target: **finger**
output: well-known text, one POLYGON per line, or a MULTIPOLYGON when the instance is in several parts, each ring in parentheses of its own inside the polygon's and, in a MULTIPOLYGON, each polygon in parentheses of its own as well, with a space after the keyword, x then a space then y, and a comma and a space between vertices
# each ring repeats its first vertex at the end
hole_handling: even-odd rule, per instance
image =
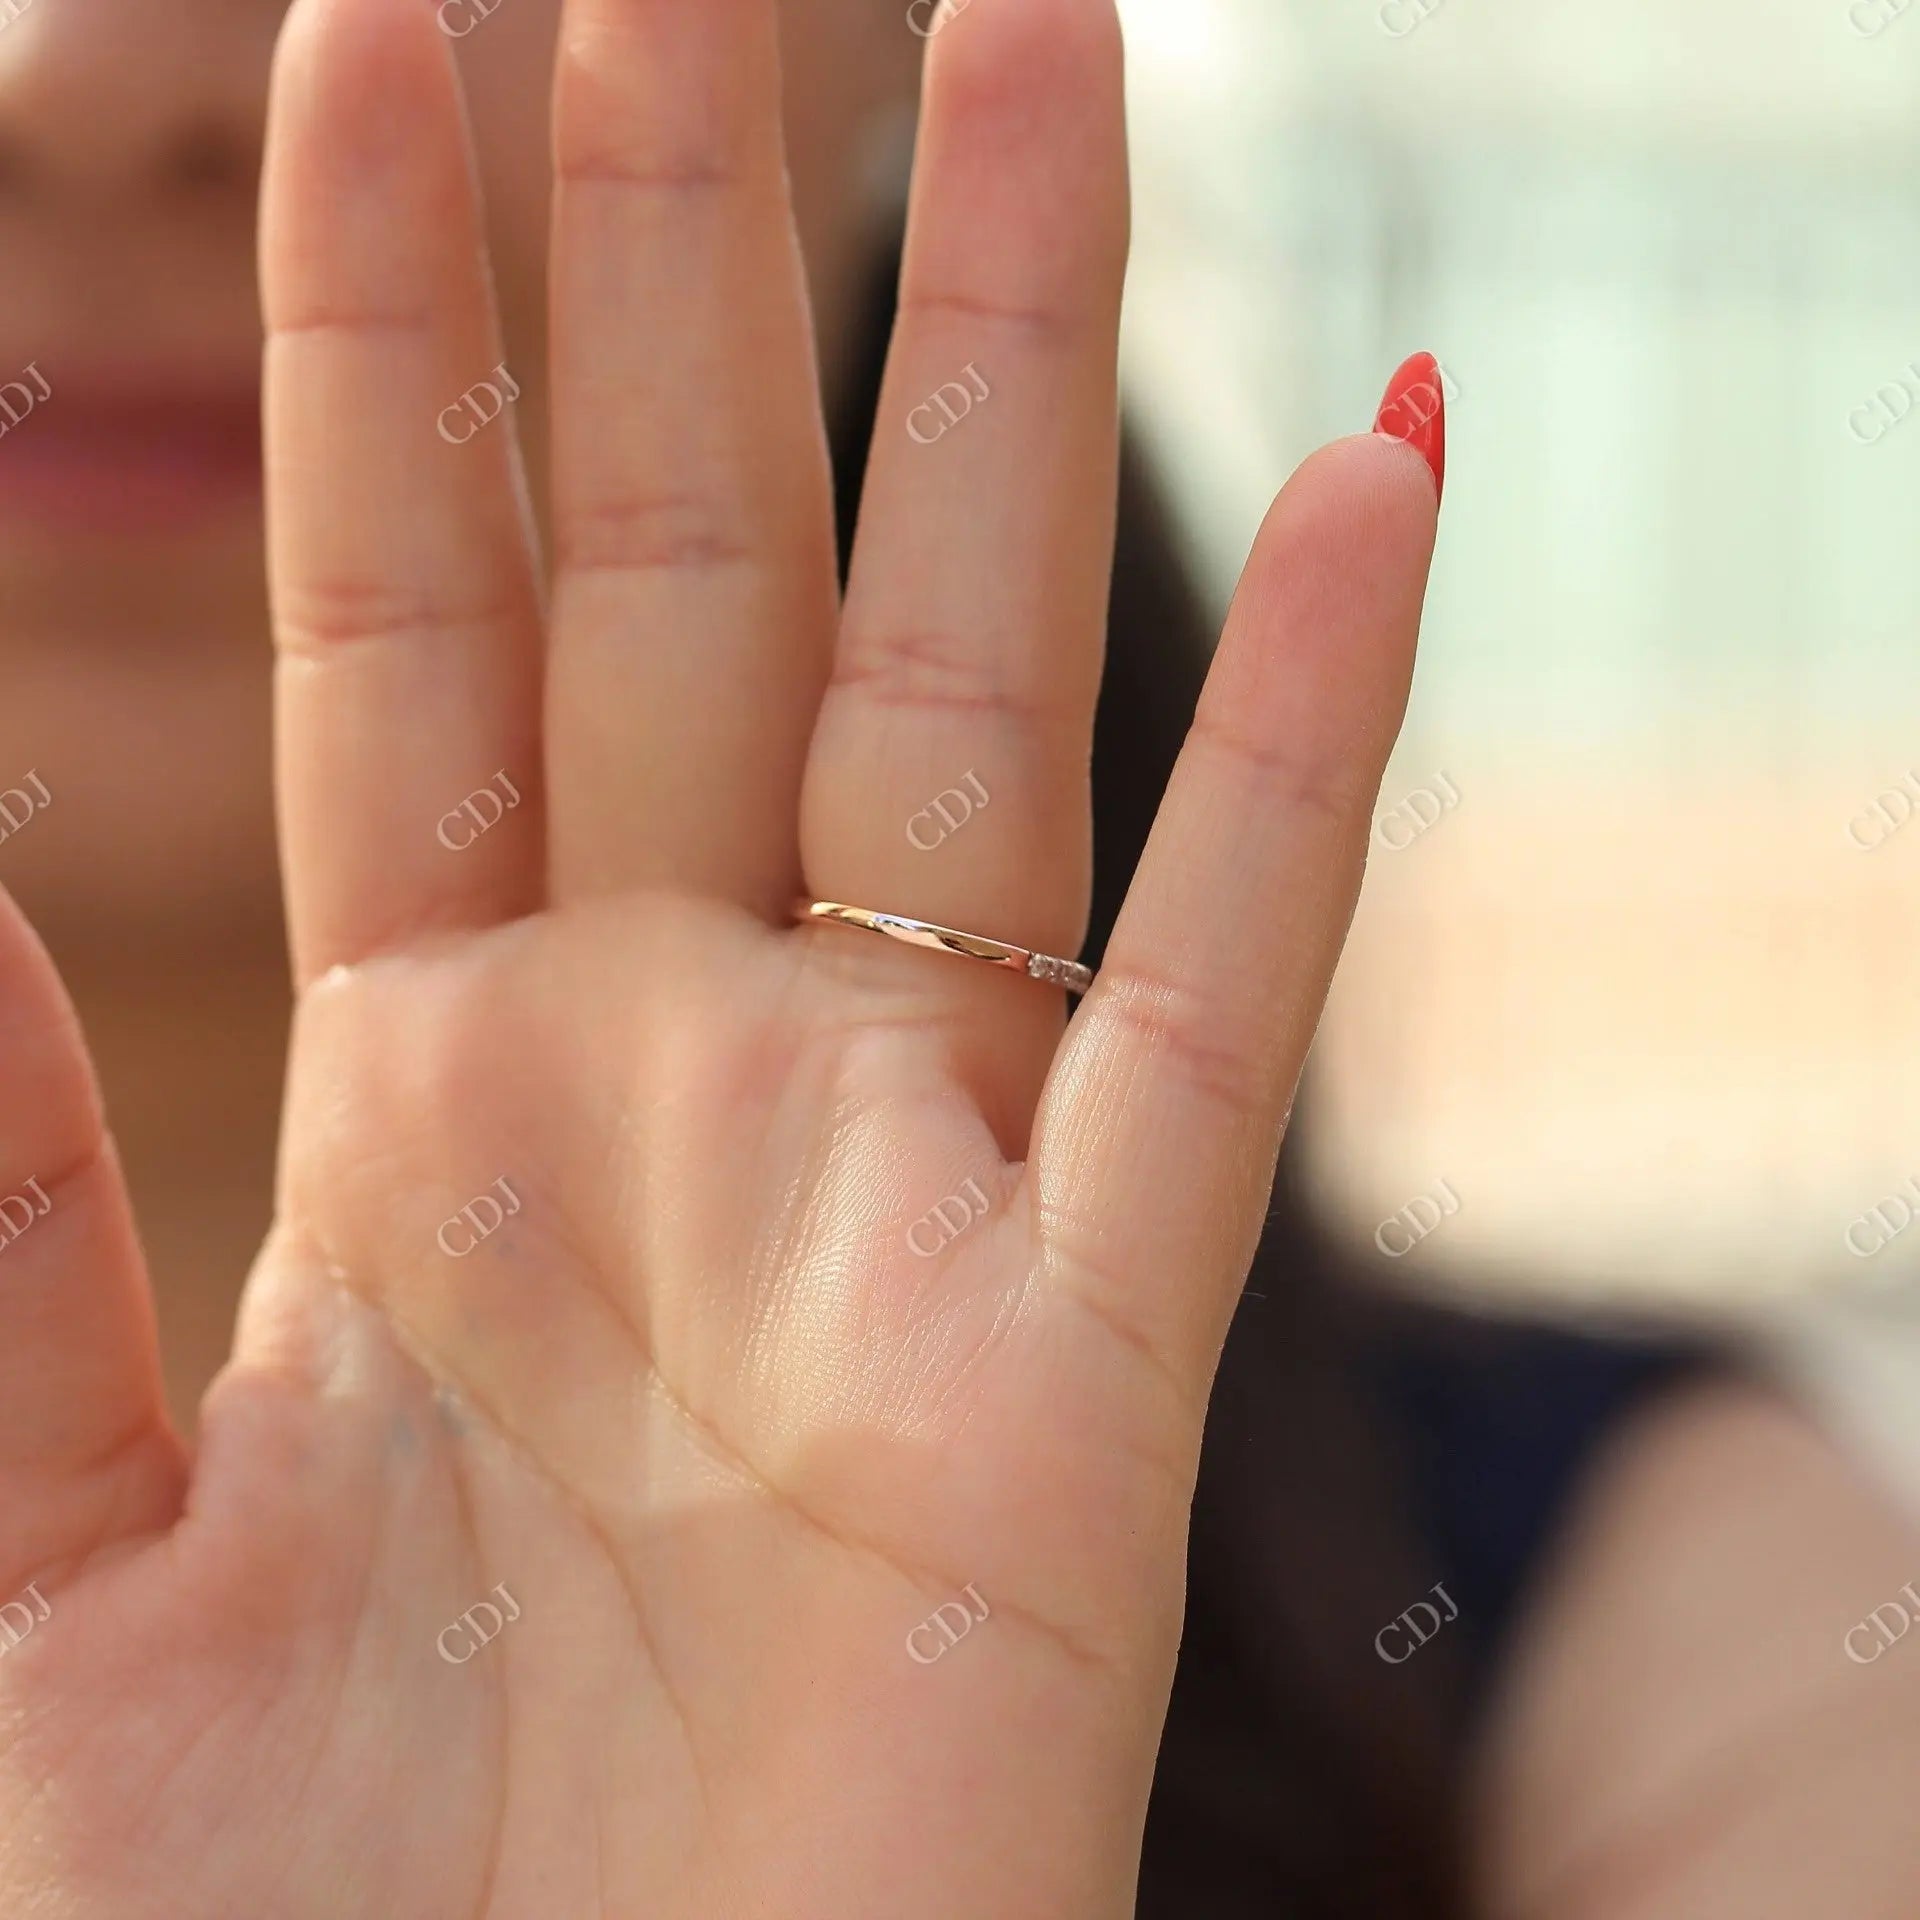
POLYGON ((1049 1278, 1194 1388, 1203 1389, 1257 1243, 1287 1112, 1357 897, 1378 786, 1404 709, 1436 519, 1435 481, 1417 451, 1376 434, 1337 443, 1308 460, 1279 497, 1246 569, 1198 711, 1095 984, 1078 1011, 1044 1093, 1030 1170, 1049 1278))
POLYGON ((268 330, 266 407, 282 831, 296 965, 302 978, 438 928, 483 926, 531 909, 540 898, 539 595, 509 402, 518 383, 505 368, 483 256, 476 186, 451 57, 429 9, 376 0, 296 0, 276 57, 263 204, 262 275, 268 330))
POLYGON ((554 890, 558 897, 644 884, 681 884, 734 897, 783 917, 797 878, 796 816, 804 749, 826 667, 838 602, 831 490, 803 279, 787 192, 774 0, 568 0, 555 91, 557 182, 552 264, 556 597, 548 707, 554 890))
POLYGON ((177 1514, 182 1483, 182 1455, 166 1416, 151 1302, 125 1190, 103 1121, 83 1041, 51 963, 9 897, 0 893, 0 1324, 0 1591, 10 1596, 21 1580, 99 1545, 169 1524, 177 1514))
POLYGON ((1116 350, 1129 221, 1121 40, 1111 0, 1028 0, 959 17, 932 41, 899 315, 884 387, 839 646, 813 747, 803 825, 808 888, 817 895, 935 920, 1055 953, 1075 954, 1084 935, 1090 872, 1090 750, 1113 554, 1117 451, 1116 350))

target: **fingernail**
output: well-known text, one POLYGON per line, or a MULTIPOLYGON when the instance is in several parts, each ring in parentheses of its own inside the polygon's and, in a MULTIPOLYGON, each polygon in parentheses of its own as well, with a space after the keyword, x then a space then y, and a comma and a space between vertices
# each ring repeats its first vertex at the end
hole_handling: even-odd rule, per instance
POLYGON ((1421 351, 1406 359, 1390 381, 1375 423, 1374 432, 1409 443, 1424 457, 1433 475, 1437 497, 1443 497, 1446 459, 1445 405, 1439 365, 1432 354, 1421 351))

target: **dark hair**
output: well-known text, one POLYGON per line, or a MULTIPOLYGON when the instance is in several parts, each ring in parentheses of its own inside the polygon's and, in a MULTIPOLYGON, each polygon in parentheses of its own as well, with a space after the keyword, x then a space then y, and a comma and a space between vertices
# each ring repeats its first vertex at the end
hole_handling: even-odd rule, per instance
MULTIPOLYGON (((1284 1158, 1281 1181, 1253 1275, 1215 1381, 1193 1517, 1186 1627, 1146 1833, 1138 1910, 1141 1920, 1403 1920, 1450 1920, 1464 1911, 1459 1864, 1461 1673, 1441 1642, 1406 1670, 1381 1664, 1372 1635, 1433 1582, 1404 1514, 1354 1360, 1355 1318, 1371 1311, 1348 1298, 1284 1158)), ((1095 854, 1090 956, 1104 947, 1190 723, 1207 667, 1210 625, 1145 461, 1131 441, 1123 452, 1111 618, 1093 754, 1095 854)), ((833 434, 843 552, 850 541, 893 316, 898 252, 881 265, 851 399, 833 434)))

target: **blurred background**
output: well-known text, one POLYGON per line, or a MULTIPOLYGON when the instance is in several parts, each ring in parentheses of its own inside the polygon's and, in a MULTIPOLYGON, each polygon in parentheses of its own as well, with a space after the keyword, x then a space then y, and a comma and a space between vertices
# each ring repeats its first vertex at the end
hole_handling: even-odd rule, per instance
POLYGON ((1795 1294, 1920 1294, 1920 253, 1920 17, 1893 0, 1699 0, 1684 8, 1620 0, 1125 0, 1134 97, 1138 247, 1126 344, 1132 385, 1208 587, 1222 603, 1275 485, 1319 441, 1367 426, 1385 368, 1426 347, 1445 368, 1451 445, 1447 507, 1412 711, 1384 791, 1366 892, 1312 1068, 1314 1184, 1322 1204, 1393 1285, 1719 1317, 1795 1294), (1425 1238, 1387 1225, 1424 1194, 1425 1238))

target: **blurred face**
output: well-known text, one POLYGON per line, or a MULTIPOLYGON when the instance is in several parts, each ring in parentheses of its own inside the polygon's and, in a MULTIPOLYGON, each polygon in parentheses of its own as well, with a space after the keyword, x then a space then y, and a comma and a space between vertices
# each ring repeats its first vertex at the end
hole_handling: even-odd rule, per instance
MULTIPOLYGON (((176 0, 162 8, 109 0, 34 0, 0 29, 0 384, 0 491, 0 790, 35 776, 52 803, 7 845, 4 876, 58 947, 273 925, 276 911, 267 798, 268 659, 260 526, 259 325, 254 273, 255 198, 268 69, 283 0, 176 0)), ((870 252, 873 205, 867 181, 878 127, 909 85, 915 37, 867 0, 783 0, 794 194, 826 343, 844 334, 870 252)), ((490 14, 457 0, 442 12, 463 68, 486 187, 510 358, 531 402, 517 410, 537 479, 543 463, 547 77, 560 0, 496 0, 490 14)))

